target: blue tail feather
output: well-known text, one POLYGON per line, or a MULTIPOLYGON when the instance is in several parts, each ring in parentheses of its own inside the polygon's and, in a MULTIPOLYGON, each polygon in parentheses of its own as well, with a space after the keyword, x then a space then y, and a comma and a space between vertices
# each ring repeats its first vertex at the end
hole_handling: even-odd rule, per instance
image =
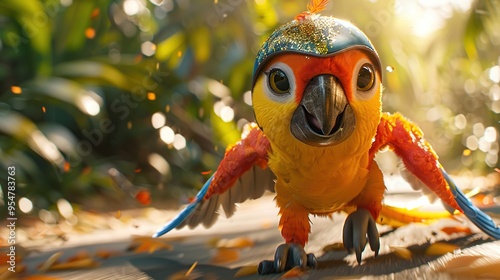
POLYGON ((153 236, 153 238, 159 237, 167 233, 178 226, 191 215, 196 208, 203 200, 208 190, 214 176, 213 174, 203 186, 198 193, 193 201, 173 219, 161 229, 156 232, 153 236))
POLYGON ((471 200, 466 197, 462 191, 458 188, 454 182, 444 170, 440 169, 441 173, 448 184, 450 189, 454 196, 457 203, 461 208, 466 216, 480 229, 486 233, 490 236, 496 239, 500 239, 500 229, 491 218, 485 213, 475 206, 473 204, 471 200))

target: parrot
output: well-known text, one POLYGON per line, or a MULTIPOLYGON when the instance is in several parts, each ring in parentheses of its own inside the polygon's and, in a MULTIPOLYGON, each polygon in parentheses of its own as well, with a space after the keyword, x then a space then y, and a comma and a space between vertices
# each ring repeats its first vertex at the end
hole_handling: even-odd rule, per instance
POLYGON ((275 192, 275 201, 279 210, 279 228, 285 242, 277 247, 273 260, 265 260, 259 263, 258 274, 281 273, 297 266, 303 268, 316 266, 316 257, 304 251, 311 230, 310 215, 329 217, 336 212, 343 211, 348 214, 343 227, 342 235, 344 247, 355 256, 359 264, 367 243, 377 256, 380 246, 379 235, 376 222, 382 210, 385 187, 382 173, 374 158, 379 151, 389 148, 401 159, 408 171, 437 195, 446 205, 463 213, 478 227, 493 238, 500 239, 500 229, 490 217, 475 206, 459 189, 440 163, 438 157, 418 126, 399 113, 382 113, 382 65, 378 54, 368 37, 357 27, 348 21, 318 14, 326 7, 328 0, 311 0, 306 11, 298 15, 291 21, 274 30, 257 53, 253 71, 252 88, 252 105, 256 121, 247 125, 239 142, 227 148, 216 170, 202 187, 191 203, 166 225, 152 236, 158 237, 176 228, 202 226, 209 227, 215 223, 221 207, 228 218, 233 215, 238 204, 248 199, 258 199, 267 190, 275 192))

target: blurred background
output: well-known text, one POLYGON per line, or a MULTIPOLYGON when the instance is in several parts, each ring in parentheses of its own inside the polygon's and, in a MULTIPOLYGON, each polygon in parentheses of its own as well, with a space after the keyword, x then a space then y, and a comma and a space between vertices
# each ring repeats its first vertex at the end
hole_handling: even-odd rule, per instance
MULTIPOLYGON (((307 0, 199 0, 1 0, 0 6, 0 182, 2 186, 0 205, 5 206, 7 199, 7 167, 15 167, 16 195, 19 213, 33 214, 69 203, 76 207, 100 210, 137 207, 150 202, 146 194, 151 193, 153 206, 165 208, 187 202, 216 168, 227 146, 239 140, 242 126, 253 119, 250 90, 253 62, 259 47, 276 27, 291 20, 306 7, 307 0)), ((443 164, 451 174, 472 177, 493 174, 498 165, 500 116, 500 6, 496 0, 336 0, 330 2, 324 14, 350 20, 368 35, 379 52, 383 65, 384 86, 383 109, 390 112, 399 111, 418 124, 439 155, 443 164)))

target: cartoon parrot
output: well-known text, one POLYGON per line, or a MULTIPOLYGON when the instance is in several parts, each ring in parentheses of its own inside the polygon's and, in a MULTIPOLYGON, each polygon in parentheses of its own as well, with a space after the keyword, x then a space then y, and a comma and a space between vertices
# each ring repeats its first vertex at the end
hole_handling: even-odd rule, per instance
POLYGON ((314 267, 316 260, 312 254, 306 254, 304 250, 311 227, 308 215, 328 216, 337 211, 344 211, 348 213, 343 230, 344 247, 355 254, 359 263, 367 242, 376 255, 380 246, 376 220, 380 213, 385 189, 382 173, 374 159, 376 152, 387 147, 401 158, 407 169, 447 204, 463 213, 481 229, 494 238, 500 238, 500 230, 491 218, 475 207, 467 197, 458 189, 439 163, 436 155, 418 127, 398 113, 381 113, 382 71, 380 59, 373 45, 364 33, 349 22, 332 17, 318 15, 328 1, 311 0, 307 10, 273 32, 258 52, 253 72, 252 101, 256 123, 249 125, 245 136, 237 144, 228 148, 216 171, 204 185, 193 202, 153 237, 158 237, 174 229, 187 225, 192 228, 200 224, 209 227, 215 222, 221 205, 227 217, 233 216, 237 203, 262 196, 265 190, 273 191, 280 215, 279 228, 286 243, 277 248, 273 261, 262 261, 259 265, 259 274, 278 273, 297 267, 314 267))

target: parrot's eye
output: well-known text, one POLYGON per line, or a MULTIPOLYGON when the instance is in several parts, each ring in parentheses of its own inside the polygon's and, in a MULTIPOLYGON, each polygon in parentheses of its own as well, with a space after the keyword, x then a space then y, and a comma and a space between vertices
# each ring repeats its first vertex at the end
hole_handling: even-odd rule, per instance
POLYGON ((373 67, 371 64, 365 63, 360 69, 358 74, 357 85, 357 89, 361 91, 369 91, 373 86, 375 82, 375 77, 373 67))
POLYGON ((290 84, 287 76, 283 70, 279 69, 271 69, 269 73, 269 85, 273 92, 279 95, 289 93, 290 91, 290 84))

